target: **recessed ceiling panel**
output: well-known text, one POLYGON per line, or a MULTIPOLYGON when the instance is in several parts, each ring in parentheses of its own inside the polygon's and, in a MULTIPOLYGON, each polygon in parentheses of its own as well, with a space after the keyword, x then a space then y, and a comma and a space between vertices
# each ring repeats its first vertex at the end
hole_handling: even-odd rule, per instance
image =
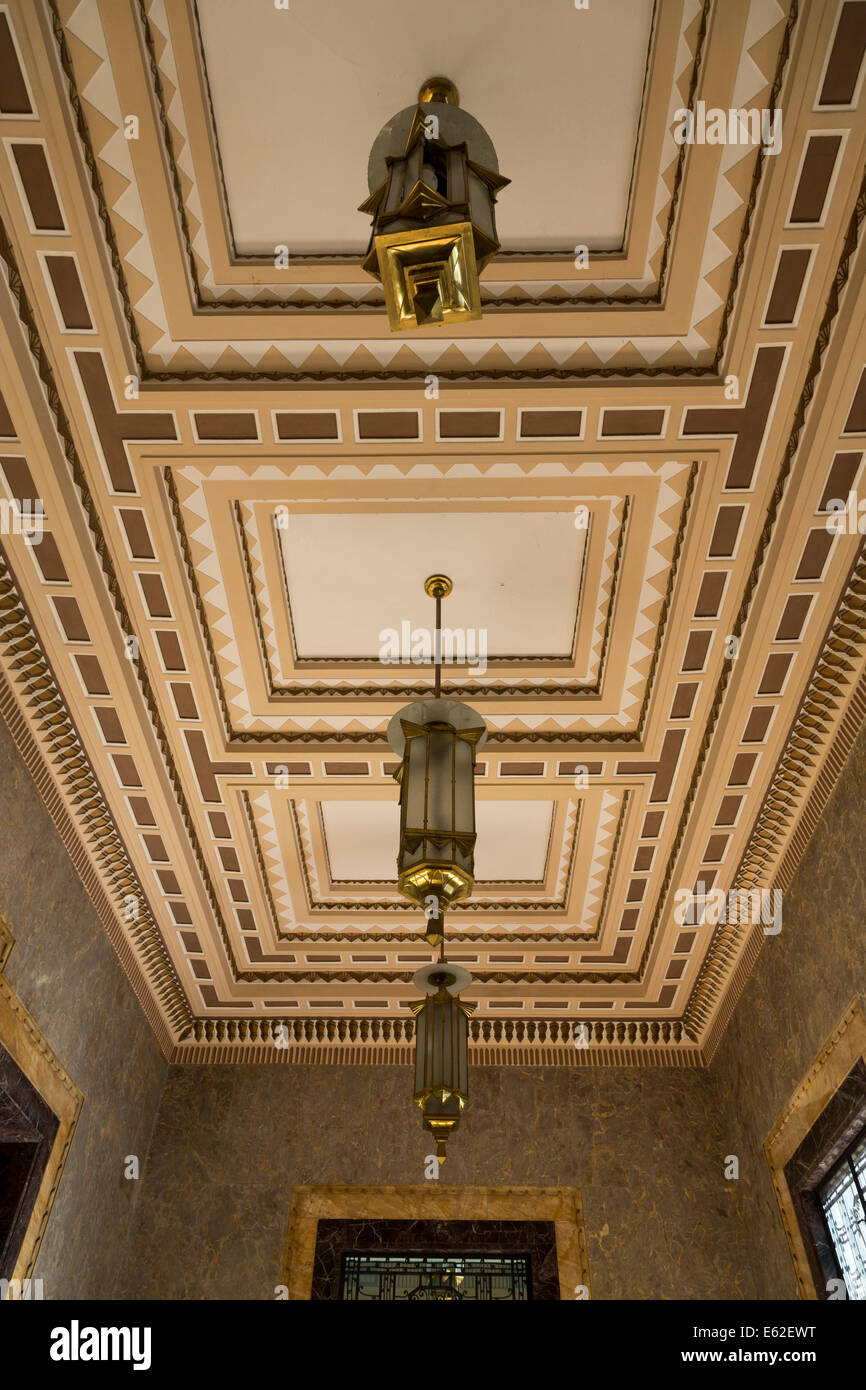
POLYGON ((443 572, 452 578, 455 592, 443 604, 443 628, 463 632, 467 656, 501 656, 555 656, 567 659, 572 649, 583 549, 587 531, 575 528, 573 512, 529 512, 518 508, 497 512, 406 512, 338 514, 292 514, 285 530, 278 531, 283 547, 296 646, 300 658, 378 657, 389 631, 399 634, 409 661, 412 641, 402 642, 405 623, 409 634, 432 630, 435 618, 434 602, 424 594, 423 583, 430 574, 443 572))
MULTIPOLYGON (((478 837, 475 860, 476 880, 491 882, 538 881, 544 876, 554 807, 551 801, 483 801, 476 804, 476 826, 478 837)), ((396 861, 399 833, 399 807, 396 786, 393 802, 344 800, 321 802, 321 808, 332 881, 396 880, 396 861)))
POLYGON ((651 26, 653 0, 606 0, 579 11, 567 0, 535 0, 534 4, 508 5, 498 0, 436 0, 369 0, 361 6, 350 0, 292 0, 288 10, 224 0, 198 0, 199 21, 235 243, 240 254, 271 254, 278 243, 296 252, 361 252, 367 240, 369 219, 355 210, 367 196, 366 167, 373 140, 388 119, 415 101, 421 81, 441 71, 457 83, 463 106, 483 124, 494 143, 502 172, 513 181, 499 201, 498 228, 505 249, 561 249, 581 242, 598 249, 617 248, 623 241, 651 26))

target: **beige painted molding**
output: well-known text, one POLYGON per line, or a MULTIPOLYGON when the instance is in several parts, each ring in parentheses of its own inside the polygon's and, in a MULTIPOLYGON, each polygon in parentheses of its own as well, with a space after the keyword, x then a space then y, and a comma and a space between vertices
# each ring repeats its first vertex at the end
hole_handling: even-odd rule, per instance
POLYGON ((0 916, 0 973, 4 969, 14 942, 12 931, 4 917, 0 916))
POLYGON ((319 1219, 389 1219, 550 1221, 554 1221, 561 1299, 574 1300, 581 1285, 589 1297, 590 1281, 583 1212, 578 1188, 487 1187, 447 1187, 435 1182, 426 1185, 401 1187, 299 1186, 293 1189, 282 1278, 290 1300, 309 1301, 311 1294, 318 1223, 319 1219))
POLYGON ((799 1085, 774 1126, 764 1145, 777 1198, 802 1297, 817 1301, 819 1294, 813 1279, 791 1194, 784 1172, 784 1167, 857 1062, 866 1058, 866 996, 858 994, 851 1002, 843 1017, 827 1040, 809 1071, 799 1085))
MULTIPOLYGON (((33 1019, 1 973, 0 976, 0 1042, 58 1119, 59 1124, 33 1209, 10 1280, 8 1298, 14 1297, 15 1282, 29 1279, 33 1270, 83 1102, 83 1094, 74 1083, 50 1047, 33 1019)), ((13 933, 4 919, 0 917, 0 972, 5 966, 14 941, 13 933)))

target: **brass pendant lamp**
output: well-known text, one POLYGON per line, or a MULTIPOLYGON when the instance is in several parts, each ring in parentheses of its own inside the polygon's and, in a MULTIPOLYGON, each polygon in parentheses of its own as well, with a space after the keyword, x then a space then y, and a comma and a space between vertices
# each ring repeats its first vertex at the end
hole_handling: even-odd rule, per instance
POLYGON ((399 892, 424 908, 427 921, 425 939, 440 950, 439 961, 417 971, 412 980, 426 997, 409 1005, 416 1019, 415 1100, 422 1110, 424 1128, 434 1135, 439 1164, 445 1161, 447 1136, 457 1126, 468 1095, 468 1020, 475 1007, 457 996, 472 980, 468 971, 445 961, 445 907, 470 895, 474 884, 475 815, 474 810, 474 768, 476 753, 487 739, 485 721, 470 706, 441 697, 441 603, 454 587, 445 575, 433 575, 425 581, 425 592, 436 600, 434 696, 399 709, 388 725, 389 744, 402 759, 395 776, 400 785, 400 837, 397 861, 399 892))
POLYGON ((414 1100, 421 1109, 423 1129, 432 1133, 436 1144, 436 1155, 440 1165, 446 1160, 446 1138, 457 1127, 468 1096, 468 1021, 476 1006, 460 999, 457 993, 472 981, 467 970, 444 961, 444 941, 439 962, 422 968, 413 975, 413 983, 426 994, 424 999, 409 1002, 415 1018, 416 1038, 414 1100))
POLYGON ((401 708, 388 723, 388 741, 401 761, 395 776, 400 786, 400 838, 397 864, 399 892, 425 908, 428 924, 425 940, 436 947, 444 936, 444 916, 446 907, 471 895, 474 882, 475 811, 474 806, 474 766, 477 752, 486 740, 486 726, 479 713, 466 704, 441 697, 441 601, 453 591, 448 577, 436 574, 425 581, 425 590, 436 602, 434 698, 418 701, 401 708))
POLYGON ((370 244, 362 268, 383 284, 391 331, 400 331, 481 319, 480 272, 500 247, 495 224, 496 193, 510 182, 499 174, 495 148, 480 123, 460 108, 458 91, 449 79, 435 76, 421 86, 416 106, 405 108, 386 123, 374 143, 368 165, 369 198, 358 209, 373 216, 370 244))

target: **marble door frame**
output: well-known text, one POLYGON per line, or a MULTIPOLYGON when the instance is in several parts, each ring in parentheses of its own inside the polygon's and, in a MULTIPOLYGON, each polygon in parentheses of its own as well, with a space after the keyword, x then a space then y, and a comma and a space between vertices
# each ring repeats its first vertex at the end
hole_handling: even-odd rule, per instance
POLYGON ((816 1301, 822 1296, 816 1286, 793 1199, 784 1168, 860 1059, 866 1062, 866 997, 858 994, 853 999, 775 1124, 764 1146, 802 1298, 816 1301))
POLYGON ((590 1278, 583 1212, 578 1188, 491 1187, 449 1187, 434 1181, 422 1186, 296 1186, 292 1193, 282 1276, 289 1300, 309 1301, 311 1295, 318 1223, 320 1219, 377 1220, 550 1221, 554 1223, 561 1299, 590 1298, 590 1278))
POLYGON ((83 1102, 84 1097, 50 1047, 34 1020, 10 986, 3 973, 15 938, 6 921, 0 917, 0 1042, 58 1120, 58 1126, 32 1211, 9 1281, 8 1298, 14 1298, 16 1289, 32 1274, 83 1102))

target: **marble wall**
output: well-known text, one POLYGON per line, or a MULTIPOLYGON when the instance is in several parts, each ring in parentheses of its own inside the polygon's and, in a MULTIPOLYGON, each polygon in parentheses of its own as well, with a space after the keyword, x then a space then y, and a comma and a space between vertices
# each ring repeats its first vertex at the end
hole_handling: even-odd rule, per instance
POLYGON ((85 1097, 82 1110, 33 1275, 43 1280, 45 1298, 110 1298, 126 1251, 140 1182, 123 1178, 123 1156, 134 1153, 145 1159, 167 1069, 143 1013, 4 722, 0 718, 0 909, 16 939, 4 975, 85 1097))
POLYGON ((710 1073, 719 1096, 720 1118, 728 1151, 740 1157, 740 1188, 747 1219, 758 1240, 754 1270, 760 1298, 797 1298, 797 1285, 763 1151, 764 1140, 856 993, 866 988, 866 827, 863 793, 866 782, 866 727, 859 738, 783 902, 782 929, 778 936, 768 938, 716 1055, 710 1073))
MULTIPOLYGON (((145 1174, 124 1296, 143 1298, 270 1298, 279 1281, 292 1184, 410 1185, 424 1182, 424 1158, 432 1149, 411 1099, 412 1077, 409 1067, 171 1067, 145 1174)), ((581 1189, 587 1229, 593 1298, 738 1298, 754 1296, 753 1270, 742 1245, 743 1229, 737 1186, 723 1179, 724 1150, 711 1078, 702 1071, 484 1068, 472 1072, 470 1106, 462 1128, 452 1141, 442 1180, 459 1185, 577 1186, 581 1189)))

